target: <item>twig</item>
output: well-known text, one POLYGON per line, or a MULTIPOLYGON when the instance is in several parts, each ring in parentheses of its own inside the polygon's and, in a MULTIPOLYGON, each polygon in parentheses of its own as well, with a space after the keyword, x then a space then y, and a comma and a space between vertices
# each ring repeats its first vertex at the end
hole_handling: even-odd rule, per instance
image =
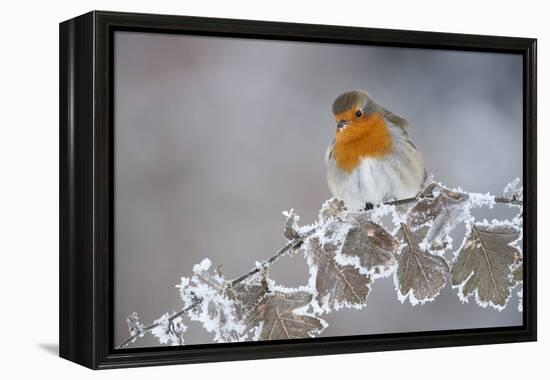
MULTIPOLYGON (((144 327, 138 332, 135 334, 130 336, 118 346, 117 345, 116 349, 120 349, 124 348, 131 343, 132 343, 139 337, 145 333, 161 325, 161 323, 157 322, 144 327)), ((184 308, 168 317, 168 323, 171 324, 173 320, 184 314, 200 302, 198 301, 184 308)))
POLYGON ((524 204, 522 200, 506 198, 504 197, 495 197, 495 202, 498 203, 511 204, 520 205, 524 204))
MULTIPOLYGON (((524 201, 513 198, 508 198, 500 196, 500 197, 495 196, 493 200, 497 203, 507 204, 522 205, 524 201)), ((412 198, 408 198, 382 203, 385 205, 394 205, 396 206, 411 203, 421 198, 419 197, 410 197, 412 198)), ((466 193, 457 193, 461 195, 466 195, 466 193)))
MULTIPOLYGON (((266 260, 260 265, 247 272, 241 276, 235 279, 230 282, 231 286, 233 286, 243 281, 259 272, 263 269, 269 266, 277 261, 289 251, 297 248, 303 243, 305 239, 313 234, 318 229, 314 227, 302 235, 292 240, 286 245, 275 253, 276 254, 266 260)), ((385 205, 400 205, 410 203, 416 201, 418 197, 412 197, 399 200, 391 201, 383 203, 385 205)))
POLYGON ((305 239, 313 234, 317 230, 316 226, 302 235, 294 239, 282 248, 274 255, 270 258, 265 261, 260 265, 256 267, 239 277, 235 279, 230 282, 231 286, 233 286, 241 282, 259 272, 263 269, 269 266, 277 261, 289 251, 298 248, 302 244, 305 239))
MULTIPOLYGON (((276 254, 262 263, 261 265, 254 268, 236 279, 230 281, 230 285, 233 286, 241 282, 259 272, 263 269, 274 263, 284 256, 287 252, 300 246, 306 238, 312 235, 316 230, 316 226, 299 237, 295 238, 282 248, 276 252, 276 254)), ((161 323, 153 323, 144 327, 137 333, 126 338, 121 344, 116 347, 116 349, 122 349, 134 342, 139 337, 145 333, 161 325, 161 323)), ((198 299, 190 305, 168 317, 168 323, 172 323, 174 319, 184 314, 201 302, 202 300, 198 299)))
POLYGON ((393 201, 385 202, 384 201, 383 205, 392 205, 396 206, 406 204, 411 203, 419 199, 418 197, 410 197, 412 198, 407 198, 393 201))

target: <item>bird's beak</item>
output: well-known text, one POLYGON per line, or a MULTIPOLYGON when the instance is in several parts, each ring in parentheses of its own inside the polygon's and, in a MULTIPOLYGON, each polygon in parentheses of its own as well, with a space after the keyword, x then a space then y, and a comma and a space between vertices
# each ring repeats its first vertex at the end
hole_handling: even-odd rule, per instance
POLYGON ((350 123, 344 120, 340 120, 337 124, 337 129, 338 131, 342 131, 344 128, 345 130, 345 127, 350 123))

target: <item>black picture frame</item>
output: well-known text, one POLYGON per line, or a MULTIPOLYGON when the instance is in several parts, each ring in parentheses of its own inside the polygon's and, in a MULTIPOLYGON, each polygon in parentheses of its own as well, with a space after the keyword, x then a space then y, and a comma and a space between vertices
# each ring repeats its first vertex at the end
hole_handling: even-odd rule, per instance
POLYGON ((93 11, 60 24, 60 259, 60 356, 93 369, 316 355, 453 346, 535 341, 537 336, 536 252, 537 248, 536 86, 536 39, 394 30, 226 19, 93 11), (524 270, 524 295, 523 326, 511 327, 318 338, 288 341, 250 342, 194 346, 114 349, 113 340, 113 61, 113 33, 118 30, 297 41, 324 42, 346 44, 512 53, 523 56, 523 102, 524 270))

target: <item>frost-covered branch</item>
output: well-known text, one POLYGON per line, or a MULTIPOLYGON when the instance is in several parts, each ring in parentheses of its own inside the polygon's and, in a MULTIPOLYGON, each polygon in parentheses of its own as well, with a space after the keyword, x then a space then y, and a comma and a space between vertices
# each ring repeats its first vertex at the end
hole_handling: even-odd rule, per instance
POLYGON ((247 279, 273 264, 286 254, 298 248, 302 244, 304 240, 315 232, 315 226, 308 231, 299 236, 297 236, 289 242, 274 255, 246 273, 239 277, 231 281, 231 285, 235 286, 239 283, 247 279))
MULTIPOLYGON (((127 322, 129 327, 130 335, 116 348, 119 349, 124 348, 146 333, 165 325, 168 330, 169 326, 175 319, 180 317, 198 305, 202 300, 198 298, 193 302, 179 311, 166 316, 164 319, 158 320, 146 326, 141 325, 137 316, 137 313, 133 313, 128 317, 127 322)), ((265 261, 258 264, 252 269, 241 276, 229 282, 231 286, 235 286, 242 282, 266 269, 286 254, 291 251, 299 247, 307 237, 315 232, 315 228, 312 228, 301 236, 297 237, 289 242, 274 255, 265 261)))
POLYGON ((173 324, 176 319, 179 318, 187 312, 188 312, 191 306, 187 307, 181 310, 170 315, 166 315, 162 318, 156 321, 149 325, 144 326, 140 323, 136 313, 132 313, 127 319, 128 324, 130 333, 129 337, 124 340, 117 348, 118 349, 124 348, 146 333, 163 327, 170 332, 170 329, 174 330, 174 327, 167 327, 173 324))
POLYGON ((317 336, 329 324, 320 317, 343 308, 365 308, 372 283, 381 277, 393 276, 398 299, 415 305, 434 301, 450 276, 450 283, 463 303, 473 297, 478 305, 501 310, 505 308, 515 286, 522 283, 522 254, 521 250, 523 190, 517 179, 505 187, 501 196, 467 192, 460 189, 451 189, 432 181, 417 197, 391 201, 367 210, 355 211, 347 209, 341 201, 332 198, 323 204, 317 221, 310 225, 298 226, 299 216, 292 211, 283 213, 287 219, 282 232, 288 243, 268 259, 258 263, 251 270, 232 280, 225 279, 220 267, 212 271, 210 259, 206 259, 194 266, 192 277, 183 277, 178 286, 183 305, 179 311, 166 314, 144 327, 135 312, 128 317, 129 336, 116 348, 125 348, 147 333, 152 333, 161 343, 184 344, 184 334, 187 328, 183 321, 184 317, 201 322, 204 328, 213 334, 215 342, 229 342, 250 340, 290 339, 317 336), (309 277, 305 284, 297 288, 283 287, 269 278, 269 268, 287 253, 298 251, 303 254, 309 267, 309 277), (476 220, 469 211, 482 207, 492 208, 497 202, 519 211, 511 220, 476 220), (451 234, 460 223, 465 225, 465 234, 458 248, 453 247, 451 234))

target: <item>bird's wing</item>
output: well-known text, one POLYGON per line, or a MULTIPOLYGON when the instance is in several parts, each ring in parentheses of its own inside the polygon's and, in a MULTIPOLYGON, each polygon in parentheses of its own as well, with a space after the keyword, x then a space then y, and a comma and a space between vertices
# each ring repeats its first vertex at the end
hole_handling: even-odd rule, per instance
POLYGON ((385 119, 389 122, 395 126, 401 128, 405 133, 408 126, 408 121, 405 119, 385 109, 383 110, 385 119))
POLYGON ((383 108, 383 115, 385 119, 390 125, 390 126, 395 128, 400 131, 402 136, 407 140, 416 148, 410 140, 407 129, 409 125, 407 120, 383 108))
POLYGON ((335 143, 335 139, 333 139, 333 140, 327 149, 325 155, 325 165, 329 166, 328 165, 328 163, 331 158, 332 154, 332 151, 335 143))
MULTIPOLYGON (((409 125, 407 120, 383 108, 384 112, 384 116, 387 121, 393 126, 399 129, 406 142, 411 145, 414 149, 418 151, 418 149, 414 143, 411 140, 408 134, 407 129, 409 125)), ((422 184, 422 189, 426 184, 428 177, 428 171, 424 168, 422 184)))
POLYGON ((402 136, 408 144, 409 143, 414 149, 418 149, 417 148, 410 138, 407 130, 409 125, 407 120, 385 109, 384 110, 384 117, 387 122, 392 126, 396 128, 400 131, 402 136))

